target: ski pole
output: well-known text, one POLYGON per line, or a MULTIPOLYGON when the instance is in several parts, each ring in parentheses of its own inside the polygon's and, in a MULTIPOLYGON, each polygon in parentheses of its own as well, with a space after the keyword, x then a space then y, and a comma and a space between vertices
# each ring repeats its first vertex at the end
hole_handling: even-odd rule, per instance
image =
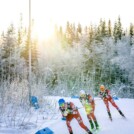
POLYGON ((102 100, 101 98, 97 98, 99 99, 94 99, 95 101, 102 100))
POLYGON ((77 107, 77 109, 80 109, 85 107, 77 107))

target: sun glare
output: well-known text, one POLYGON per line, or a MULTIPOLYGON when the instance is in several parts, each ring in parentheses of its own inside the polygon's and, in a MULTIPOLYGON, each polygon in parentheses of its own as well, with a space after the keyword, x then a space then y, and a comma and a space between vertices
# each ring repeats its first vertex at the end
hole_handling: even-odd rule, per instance
POLYGON ((54 27, 51 22, 47 21, 49 22, 43 22, 45 23, 41 22, 43 23, 39 22, 38 24, 36 21, 33 27, 33 33, 32 33, 34 38, 36 38, 41 41, 46 40, 48 40, 52 38, 54 33, 54 27))

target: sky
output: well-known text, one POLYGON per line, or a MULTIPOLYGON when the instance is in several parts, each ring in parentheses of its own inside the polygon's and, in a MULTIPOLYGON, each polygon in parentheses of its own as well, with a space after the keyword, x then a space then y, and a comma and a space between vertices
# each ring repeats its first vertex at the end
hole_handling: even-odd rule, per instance
MULTIPOLYGON (((3 121, 1 118, 0 127, 0 134, 28 134, 34 134, 39 131, 46 129, 47 127, 55 133, 53 134, 69 134, 68 130, 67 129, 66 123, 62 118, 60 111, 58 109, 58 99, 60 98, 64 98, 66 102, 73 102, 79 109, 80 107, 79 111, 85 125, 89 128, 90 125, 88 119, 87 119, 85 111, 80 102, 77 98, 66 97, 62 97, 58 96, 59 97, 53 96, 45 96, 44 99, 44 107, 40 107, 39 109, 33 109, 33 107, 28 111, 31 113, 24 113, 20 111, 21 118, 16 116, 12 118, 16 120, 14 121, 20 123, 23 121, 23 126, 22 124, 21 129, 17 129, 16 127, 12 126, 13 127, 9 126, 7 127, 6 128, 4 123, 6 122, 6 126, 9 124, 6 121, 7 116, 6 116, 3 121), (46 104, 46 97, 47 99, 47 103, 49 104, 46 104)), ((95 99, 95 114, 100 127, 100 131, 96 134, 133 134, 134 130, 134 103, 134 99, 130 99, 124 98, 123 99, 119 98, 119 100, 115 100, 116 103, 120 108, 125 115, 127 119, 123 119, 115 108, 110 104, 110 108, 113 120, 112 122, 109 120, 107 112, 104 103, 101 99, 97 98, 93 98, 95 99)), ((84 134, 85 132, 78 124, 76 120, 74 118, 71 122, 71 124, 74 134, 84 134)))
MULTIPOLYGON (((38 31, 42 31, 42 27, 45 25, 46 32, 51 31, 50 28, 56 24, 60 25, 65 26, 66 22, 69 21, 76 24, 80 23, 83 25, 98 24, 100 18, 107 20, 106 21, 110 18, 113 24, 117 19, 120 15, 123 26, 124 27, 128 27, 130 23, 134 23, 134 7, 133 9, 134 1, 132 0, 31 0, 31 14, 38 31)), ((28 10, 29 6, 29 0, 0 0, 0 30, 2 30, 8 26, 12 23, 16 26, 20 25, 19 24, 20 15, 22 12, 23 16, 23 23, 27 25, 28 25, 28 20, 29 20, 28 16, 29 14, 28 10)))

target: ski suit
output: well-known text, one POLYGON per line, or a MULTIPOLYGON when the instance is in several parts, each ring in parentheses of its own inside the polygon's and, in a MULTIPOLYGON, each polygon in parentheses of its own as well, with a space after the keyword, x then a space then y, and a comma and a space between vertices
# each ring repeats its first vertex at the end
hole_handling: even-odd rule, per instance
POLYGON ((96 127, 97 130, 99 126, 98 124, 94 113, 95 109, 95 103, 93 97, 89 94, 85 94, 85 97, 80 97, 80 99, 79 97, 80 101, 84 107, 87 114, 87 117, 90 123, 91 127, 91 129, 94 129, 94 123, 96 127))
POLYGON ((124 114, 122 112, 116 104, 113 99, 111 95, 110 94, 110 90, 105 88, 104 84, 103 86, 102 84, 100 87, 99 97, 100 96, 104 102, 106 106, 108 115, 110 120, 112 121, 112 118, 109 106, 109 102, 116 108, 121 116, 125 118, 124 114))
POLYGON ((99 95, 103 100, 106 106, 108 112, 110 112, 109 103, 107 102, 110 102, 118 111, 119 109, 119 108, 114 101, 111 95, 110 94, 110 90, 106 89, 105 90, 104 92, 100 91, 99 95))
POLYGON ((66 117, 66 121, 67 127, 69 131, 70 134, 73 134, 72 128, 70 124, 71 120, 74 118, 78 121, 79 125, 89 134, 92 134, 88 128, 86 127, 88 126, 85 126, 79 112, 76 106, 71 102, 66 102, 65 105, 65 107, 59 107, 59 108, 61 112, 63 117, 66 117))

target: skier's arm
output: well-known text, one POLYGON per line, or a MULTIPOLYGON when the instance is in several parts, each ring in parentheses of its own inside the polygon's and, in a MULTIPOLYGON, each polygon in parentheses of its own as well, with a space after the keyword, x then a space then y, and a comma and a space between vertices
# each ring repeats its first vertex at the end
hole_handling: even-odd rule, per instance
POLYGON ((99 92, 98 97, 101 97, 99 98, 103 99, 103 93, 101 92, 99 92))
POLYGON ((69 113, 72 114, 77 114, 78 110, 78 109, 71 101, 70 104, 71 110, 69 110, 69 113))
POLYGON ((107 95, 110 95, 111 96, 110 90, 107 89, 106 92, 107 90, 107 95))
POLYGON ((88 95, 89 102, 92 104, 94 104, 94 98, 90 95, 88 95))
POLYGON ((62 115, 62 117, 66 117, 68 114, 67 110, 63 109, 61 107, 59 108, 62 115))
POLYGON ((78 108, 71 102, 70 101, 70 106, 73 111, 76 110, 78 110, 78 108))
POLYGON ((83 99, 80 97, 79 99, 82 105, 84 106, 84 102, 85 103, 84 99, 83 99))
POLYGON ((89 99, 89 103, 90 102, 93 109, 93 112, 95 108, 95 104, 94 99, 90 94, 88 98, 89 99))

